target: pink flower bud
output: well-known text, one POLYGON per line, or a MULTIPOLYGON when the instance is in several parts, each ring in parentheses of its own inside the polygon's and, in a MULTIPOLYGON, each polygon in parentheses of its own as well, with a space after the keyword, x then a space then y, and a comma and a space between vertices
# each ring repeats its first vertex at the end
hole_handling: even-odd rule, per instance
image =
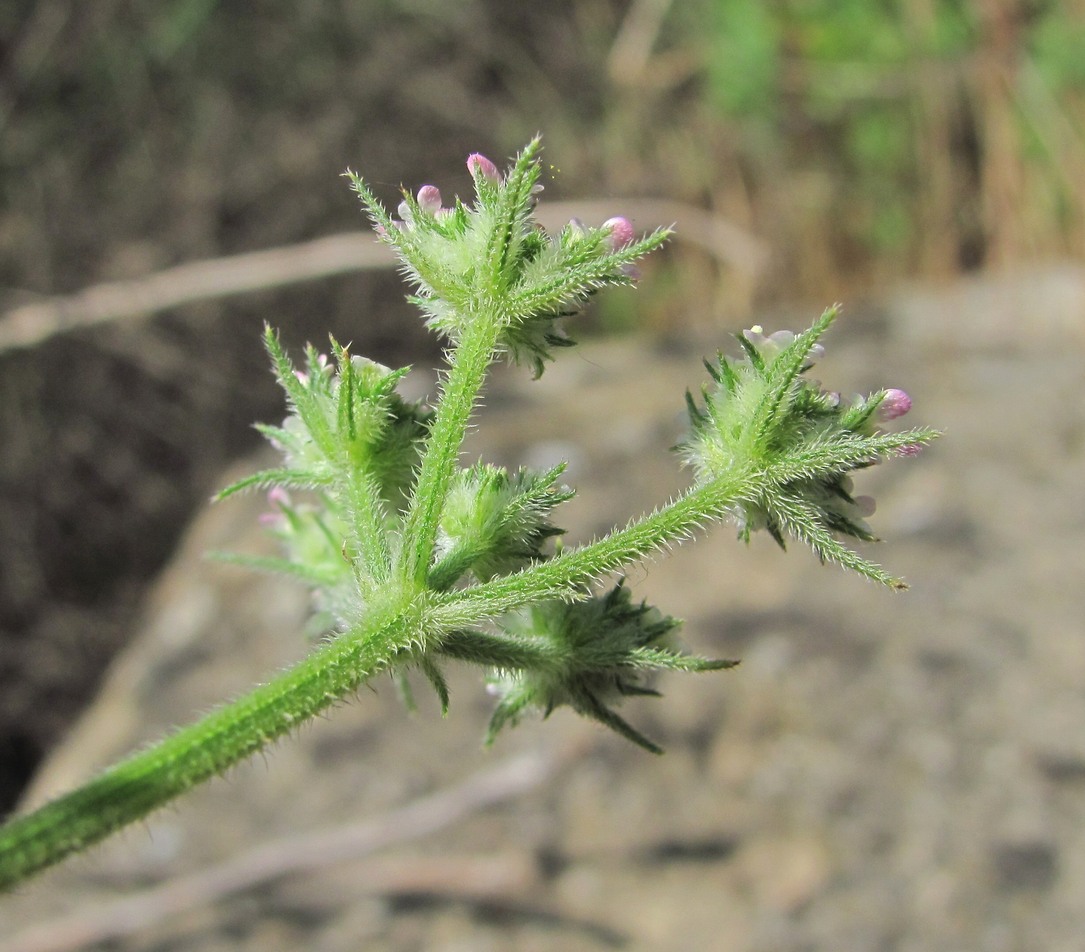
POLYGON ((878 408, 878 417, 883 420, 890 420, 898 418, 908 413, 912 405, 911 397, 903 390, 892 388, 887 390, 884 397, 878 408))
POLYGON ((500 184, 501 176, 493 162, 486 157, 478 153, 472 153, 467 160, 467 167, 472 177, 477 179, 481 177, 493 185, 500 184))
POLYGON ((635 236, 633 225, 627 218, 619 216, 611 218, 604 222, 602 227, 609 231, 608 243, 613 251, 618 251, 631 244, 635 236))
POLYGON ((442 199, 441 194, 438 188, 432 185, 424 185, 419 190, 417 194, 417 202, 421 210, 435 216, 442 207, 442 199))

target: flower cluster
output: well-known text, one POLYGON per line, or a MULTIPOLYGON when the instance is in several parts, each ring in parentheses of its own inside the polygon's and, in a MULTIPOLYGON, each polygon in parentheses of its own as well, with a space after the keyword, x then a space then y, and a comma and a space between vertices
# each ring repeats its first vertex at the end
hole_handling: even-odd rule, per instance
POLYGON ((461 340, 468 324, 479 319, 479 311, 500 304, 494 317, 504 325, 498 344, 516 363, 527 363, 538 377, 555 349, 573 344, 560 325, 560 320, 573 315, 596 291, 607 286, 629 284, 639 276, 634 261, 662 242, 665 231, 636 240, 632 224, 624 217, 614 217, 594 229, 574 219, 552 237, 530 215, 541 190, 537 140, 529 145, 504 177, 487 157, 475 153, 466 161, 476 189, 476 201, 468 206, 458 198, 447 208, 437 186, 425 185, 413 195, 405 191, 395 220, 389 216, 361 178, 348 172, 382 240, 393 246, 417 292, 412 299, 426 314, 429 324, 455 342, 461 340))
POLYGON ((542 474, 523 468, 511 476, 505 469, 480 462, 469 469, 461 470, 451 488, 442 512, 435 565, 430 574, 430 585, 437 590, 445 590, 469 573, 480 582, 510 574, 546 557, 542 547, 546 540, 560 535, 564 532, 548 521, 554 506, 573 497, 573 490, 555 485, 565 468, 564 463, 542 474))
POLYGON ((930 436, 919 433, 883 433, 876 423, 901 417, 912 407, 910 397, 902 390, 890 389, 846 400, 803 376, 824 352, 819 340, 838 314, 834 307, 802 335, 783 330, 766 336, 759 325, 737 336, 744 355, 735 361, 719 354, 715 363, 705 362, 713 385, 702 389, 703 406, 686 393, 692 433, 681 447, 686 462, 694 468, 698 482, 707 483, 722 473, 748 469, 760 475, 753 489, 736 499, 730 510, 742 538, 748 541, 754 531, 764 529, 784 548, 788 535, 810 544, 822 558, 838 561, 882 581, 881 571, 841 545, 836 537, 848 536, 869 542, 876 538, 866 520, 875 510, 873 498, 853 495, 852 473, 890 456, 910 454, 930 436))
POLYGON ((499 699, 488 728, 487 743, 491 743, 503 728, 515 725, 528 711, 547 716, 563 705, 604 725, 652 753, 662 753, 662 749, 617 714, 612 706, 631 696, 660 697, 646 680, 656 670, 710 671, 734 666, 737 662, 696 657, 683 653, 673 636, 680 623, 643 602, 635 604, 623 582, 602 593, 572 601, 542 601, 501 618, 499 634, 453 637, 441 648, 448 656, 487 663, 493 670, 487 681, 489 692, 499 699))
POLYGON ((291 409, 281 426, 258 424, 257 429, 282 453, 282 467, 257 472, 221 491, 219 499, 248 488, 267 488, 271 510, 263 520, 282 542, 287 553, 283 559, 240 560, 257 567, 286 573, 314 586, 322 616, 330 627, 342 627, 359 609, 361 593, 372 593, 382 585, 391 553, 382 551, 408 497, 432 414, 422 404, 404 401, 395 389, 408 369, 392 370, 366 358, 350 355, 347 349, 332 341, 333 361, 309 346, 303 369, 296 368, 281 347, 276 334, 269 327, 264 340, 291 409), (291 491, 304 491, 307 497, 296 502, 291 491))

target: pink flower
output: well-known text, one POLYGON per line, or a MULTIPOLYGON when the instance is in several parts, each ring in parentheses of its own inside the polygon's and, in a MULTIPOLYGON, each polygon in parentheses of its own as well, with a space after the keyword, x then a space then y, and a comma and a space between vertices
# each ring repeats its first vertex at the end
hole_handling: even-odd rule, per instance
POLYGON ((472 153, 467 160, 467 168, 474 179, 482 178, 494 185, 500 184, 501 176, 493 162, 486 157, 478 153, 472 153))
POLYGON ((438 188, 432 185, 424 185, 419 190, 417 194, 417 202, 420 209, 432 215, 436 215, 442 209, 442 197, 438 188))
POLYGON ((905 391, 895 388, 886 389, 885 395, 878 407, 878 414, 879 418, 886 421, 898 418, 908 413, 912 405, 912 401, 910 397, 905 391))
POLYGON ((631 244, 635 236, 633 225, 627 218, 619 216, 608 219, 601 227, 609 231, 608 243, 613 251, 618 251, 631 244))

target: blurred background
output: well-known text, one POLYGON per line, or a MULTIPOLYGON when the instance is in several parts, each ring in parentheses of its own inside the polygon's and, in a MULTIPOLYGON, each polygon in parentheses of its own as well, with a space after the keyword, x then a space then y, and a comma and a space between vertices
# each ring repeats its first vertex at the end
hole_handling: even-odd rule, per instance
POLYGON ((399 186, 434 182, 448 195, 469 190, 463 159, 474 150, 502 160, 541 130, 549 164, 543 204, 600 202, 645 228, 677 221, 680 238, 647 265, 639 291, 599 302, 581 328, 581 334, 724 335, 780 309, 877 300, 904 281, 935 283, 1081 259, 1085 244, 1085 4, 1082 0, 679 0, 562 0, 536 5, 487 0, 297 0, 290 2, 8 0, 0 9, 0 765, 0 811, 7 808, 92 694, 103 669, 130 634, 147 584, 168 560, 185 525, 221 480, 223 466, 255 447, 250 421, 276 419, 280 404, 257 340, 264 319, 280 327, 291 346, 332 332, 385 363, 431 362, 435 354, 387 267, 337 275, 174 305, 137 300, 143 278, 174 267, 355 232, 365 224, 340 172, 358 169, 393 206, 399 186), (85 288, 113 285, 122 304, 86 323, 85 288))

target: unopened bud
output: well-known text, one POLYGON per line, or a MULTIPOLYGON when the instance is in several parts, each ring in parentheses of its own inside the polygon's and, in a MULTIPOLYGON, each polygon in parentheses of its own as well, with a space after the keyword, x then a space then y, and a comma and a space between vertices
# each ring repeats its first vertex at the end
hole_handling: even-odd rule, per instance
POLYGON ((283 511, 290 505, 290 498, 288 493, 282 486, 276 486, 269 490, 266 497, 271 510, 260 514, 258 518, 259 524, 268 528, 277 529, 284 529, 287 524, 283 511))
POLYGON ((483 178, 493 185, 500 184, 501 178, 498 169, 490 159, 478 153, 472 153, 467 160, 467 168, 474 178, 483 178))
POLYGON ((622 216, 618 216, 609 219, 603 223, 603 228, 609 231, 608 241, 612 250, 617 251, 622 249, 631 244, 635 236, 633 225, 628 219, 622 216))
POLYGON ((438 188, 432 185, 424 185, 419 190, 417 194, 417 202, 420 209, 432 215, 436 215, 442 208, 442 199, 441 194, 438 188))
POLYGON ((290 504, 290 496, 286 489, 280 486, 275 486, 268 491, 266 496, 268 504, 275 509, 280 509, 290 504))
POLYGON ((903 390, 892 388, 885 391, 885 395, 878 407, 878 417, 883 420, 890 420, 898 418, 908 413, 912 405, 911 397, 903 390))

